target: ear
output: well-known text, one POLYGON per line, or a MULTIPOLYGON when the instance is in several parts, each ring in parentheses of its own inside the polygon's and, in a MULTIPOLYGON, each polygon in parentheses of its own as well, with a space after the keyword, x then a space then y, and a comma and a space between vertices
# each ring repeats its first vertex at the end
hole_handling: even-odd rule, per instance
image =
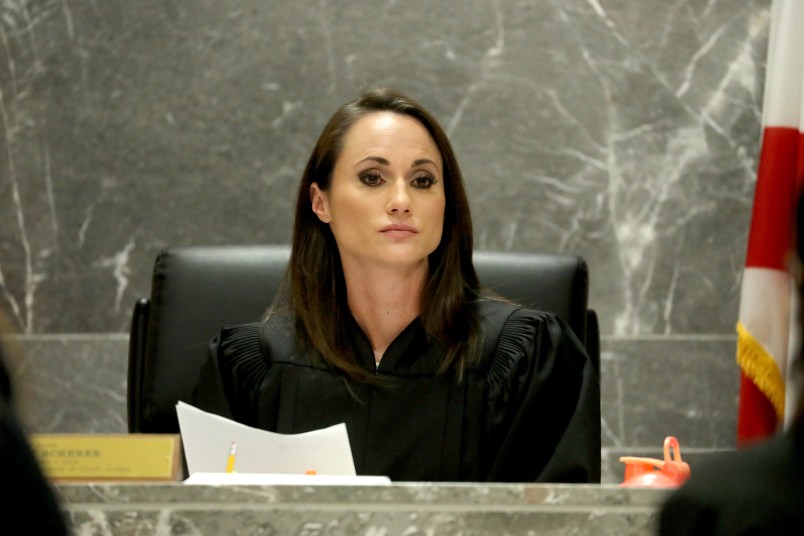
POLYGON ((330 223, 332 219, 329 210, 328 201, 326 193, 321 189, 317 183, 313 183, 310 187, 310 196, 312 208, 313 211, 323 223, 330 223))

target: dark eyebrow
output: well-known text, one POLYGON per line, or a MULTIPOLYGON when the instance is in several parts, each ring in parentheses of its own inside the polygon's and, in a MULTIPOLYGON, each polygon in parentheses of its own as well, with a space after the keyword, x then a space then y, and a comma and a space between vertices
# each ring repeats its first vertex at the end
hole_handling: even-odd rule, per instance
POLYGON ((432 164, 436 169, 440 170, 440 168, 434 161, 424 158, 426 159, 419 159, 413 162, 413 165, 410 167, 414 167, 425 164, 432 164))
POLYGON ((388 166, 391 163, 386 159, 381 157, 375 156, 370 156, 358 161, 356 165, 358 165, 363 162, 368 161, 374 161, 382 165, 388 166))
MULTIPOLYGON (((382 165, 389 166, 390 162, 386 159, 382 157, 376 156, 369 156, 359 161, 355 164, 358 165, 366 161, 374 161, 382 165)), ((431 164, 440 170, 440 168, 435 162, 430 159, 425 158, 423 159, 418 159, 413 162, 411 167, 414 167, 426 164, 431 164)))

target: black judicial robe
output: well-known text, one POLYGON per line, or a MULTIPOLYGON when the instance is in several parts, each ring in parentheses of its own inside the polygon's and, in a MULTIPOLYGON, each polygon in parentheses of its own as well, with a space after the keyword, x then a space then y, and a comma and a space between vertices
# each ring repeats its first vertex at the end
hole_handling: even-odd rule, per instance
POLYGON ((342 373, 334 371, 294 343, 292 321, 285 316, 273 316, 266 322, 225 327, 210 345, 210 356, 202 371, 194 402, 197 407, 261 429, 288 434, 305 432, 345 422, 358 475, 386 475, 394 481, 594 482, 600 482, 600 419, 598 378, 581 342, 561 319, 549 313, 518 308, 504 302, 486 301, 477 303, 484 332, 497 339, 486 342, 487 353, 479 365, 467 369, 461 382, 451 373, 437 373, 445 349, 427 338, 420 320, 416 319, 392 342, 377 367, 370 343, 353 318, 349 327, 350 344, 360 365, 380 376, 377 385, 348 384, 342 373))

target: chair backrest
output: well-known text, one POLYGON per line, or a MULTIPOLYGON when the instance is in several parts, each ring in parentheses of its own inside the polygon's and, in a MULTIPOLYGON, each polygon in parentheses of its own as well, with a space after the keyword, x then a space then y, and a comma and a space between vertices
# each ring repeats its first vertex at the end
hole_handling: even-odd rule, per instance
MULTIPOLYGON (((206 359, 209 342, 224 325, 258 320, 263 315, 282 283, 290 251, 287 245, 261 245, 257 246, 199 246, 163 249, 155 261, 150 298, 142 298, 135 304, 130 332, 128 382, 128 425, 130 433, 179 433, 175 408, 177 401, 189 401, 202 364, 206 359)), ((477 251, 474 257, 475 266, 482 283, 502 296, 526 305, 555 313, 563 318, 585 344, 596 367, 599 362, 599 335, 595 313, 587 308, 588 272, 586 262, 579 256, 565 255, 477 251)))

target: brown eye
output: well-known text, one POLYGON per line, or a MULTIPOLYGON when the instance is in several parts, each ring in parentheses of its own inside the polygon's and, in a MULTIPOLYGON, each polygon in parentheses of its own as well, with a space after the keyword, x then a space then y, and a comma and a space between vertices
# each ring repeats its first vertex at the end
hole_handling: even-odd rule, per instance
POLYGON ((371 187, 375 186, 379 186, 383 181, 382 176, 379 172, 371 170, 371 171, 366 172, 359 175, 359 180, 364 184, 371 187))
POLYGON ((428 174, 429 175, 422 175, 414 177, 411 184, 414 188, 423 189, 428 189, 434 185, 437 181, 435 178, 428 174))

